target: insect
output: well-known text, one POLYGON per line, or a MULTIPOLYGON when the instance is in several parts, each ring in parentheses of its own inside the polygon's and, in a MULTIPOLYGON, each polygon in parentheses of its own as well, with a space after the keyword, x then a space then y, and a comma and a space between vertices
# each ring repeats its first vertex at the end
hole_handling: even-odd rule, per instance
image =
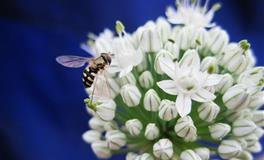
POLYGON ((95 58, 90 58, 77 56, 67 55, 60 56, 56 58, 56 61, 60 64, 66 67, 73 68, 79 68, 85 65, 86 64, 88 64, 86 68, 84 69, 82 79, 85 88, 90 88, 94 82, 94 78, 95 79, 97 74, 100 72, 105 70, 105 68, 111 64, 111 58, 112 54, 108 53, 101 53, 101 55, 99 57, 95 58))

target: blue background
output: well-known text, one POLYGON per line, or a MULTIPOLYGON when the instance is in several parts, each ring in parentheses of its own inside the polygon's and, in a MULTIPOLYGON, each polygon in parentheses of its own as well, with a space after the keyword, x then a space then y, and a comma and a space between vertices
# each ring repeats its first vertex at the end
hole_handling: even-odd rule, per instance
MULTIPOLYGON (((0 0, 0 52, 1 56, 0 71, 0 101, 0 160, 75 160, 96 159, 89 146, 82 141, 81 134, 88 129, 87 122, 89 118, 84 107, 83 100, 86 96, 80 78, 82 69, 66 69, 55 63, 55 57, 62 54, 74 54, 83 56, 87 54, 78 48, 80 43, 85 41, 87 32, 99 33, 106 27, 113 29, 115 20, 119 19, 123 21, 128 31, 134 31, 138 25, 142 25, 145 21, 156 18, 164 13, 166 6, 175 4, 173 0, 93 0, 0 0)), ((214 20, 229 32, 232 41, 238 41, 244 38, 249 39, 258 59, 258 65, 264 65, 263 53, 264 49, 264 1, 258 0, 222 0, 223 8, 217 13, 214 20)), ((119 156, 112 159, 123 159, 119 156)))

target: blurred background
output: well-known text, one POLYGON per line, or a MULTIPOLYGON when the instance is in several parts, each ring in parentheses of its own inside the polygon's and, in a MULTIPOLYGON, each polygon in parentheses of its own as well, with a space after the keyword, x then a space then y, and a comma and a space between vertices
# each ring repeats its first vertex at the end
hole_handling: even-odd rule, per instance
MULTIPOLYGON (((169 5, 174 5, 174 0, 125 0, 10 0, 0 0, 0 53, 1 57, 0 70, 0 92, 0 160, 92 160, 96 159, 89 145, 85 144, 81 138, 82 133, 88 129, 88 117, 82 100, 86 97, 80 77, 83 69, 66 69, 55 62, 55 57, 64 54, 73 54, 83 56, 88 55, 79 48, 81 42, 85 41, 88 32, 98 33, 106 27, 114 29, 115 20, 120 19, 126 26, 127 31, 131 32, 148 20, 155 19, 159 16, 164 14, 165 8, 169 5)), ((257 65, 264 65, 264 59, 263 55, 264 49, 264 1, 256 0, 219 0, 223 5, 222 9, 216 13, 214 20, 229 32, 232 41, 238 41, 245 38, 250 41, 258 61, 257 65)), ((111 159, 124 159, 121 155, 111 159)), ((217 1, 211 0, 211 4, 217 1)))

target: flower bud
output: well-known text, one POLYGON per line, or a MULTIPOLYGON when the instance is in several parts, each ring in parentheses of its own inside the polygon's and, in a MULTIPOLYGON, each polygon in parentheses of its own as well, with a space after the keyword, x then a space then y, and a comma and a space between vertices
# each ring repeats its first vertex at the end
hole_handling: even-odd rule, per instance
POLYGON ((221 64, 229 71, 236 74, 239 74, 246 70, 246 69, 249 65, 250 61, 249 52, 248 54, 248 49, 243 49, 245 48, 241 47, 241 41, 240 44, 232 43, 227 46, 222 56, 222 58, 220 61, 221 64))
POLYGON ((242 138, 246 141, 247 145, 253 145, 260 139, 253 133, 252 133, 247 136, 242 138))
POLYGON ((244 86, 240 85, 235 85, 227 90, 225 94, 223 96, 223 101, 227 108, 231 110, 235 110, 238 111, 242 109, 247 107, 249 103, 250 97, 250 95, 246 92, 246 88, 244 86))
POLYGON ((242 151, 242 147, 241 146, 237 141, 233 140, 223 140, 218 148, 218 153, 220 156, 220 157, 224 159, 228 159, 236 157, 240 155, 242 151))
POLYGON ((158 32, 154 26, 150 26, 152 27, 148 27, 143 31, 141 40, 139 46, 143 53, 144 52, 156 52, 160 50, 162 46, 162 43, 161 38, 158 32))
POLYGON ((101 133, 99 131, 93 130, 89 130, 87 131, 82 135, 82 139, 86 142, 88 143, 92 143, 96 141, 99 141, 101 137, 101 133))
POLYGON ((145 153, 143 154, 138 156, 134 159, 132 160, 154 160, 154 159, 149 153, 145 153))
POLYGON ((255 144, 247 146, 247 148, 246 149, 251 152, 256 153, 261 152, 262 151, 262 147, 260 143, 261 142, 256 142, 255 144))
POLYGON ((209 73, 210 74, 219 72, 218 71, 218 65, 215 57, 211 57, 207 56, 209 57, 204 58, 201 63, 201 69, 200 69, 201 71, 209 73))
POLYGON ((264 129, 260 128, 262 127, 257 127, 254 133, 259 139, 264 135, 264 129))
POLYGON ((218 27, 216 27, 212 29, 209 32, 210 38, 209 38, 207 46, 213 54, 221 54, 224 50, 224 49, 227 45, 229 41, 229 37, 226 31, 225 31, 218 27))
POLYGON ((127 160, 135 160, 138 155, 138 154, 130 152, 128 154, 127 152, 126 159, 127 160))
POLYGON ((233 122, 232 128, 233 128, 232 132, 234 136, 240 137, 248 135, 253 132, 255 131, 256 127, 255 123, 250 120, 246 119, 237 119, 237 120, 233 122))
POLYGON ((89 121, 88 123, 91 129, 93 129, 101 132, 104 131, 104 127, 105 121, 102 120, 97 117, 92 117, 89 121))
POLYGON ((197 28, 193 26, 185 26, 180 29, 178 35, 176 37, 176 41, 180 48, 180 49, 185 50, 189 49, 190 48, 203 48, 208 37, 207 32, 204 28, 197 28), (197 43, 198 42, 200 43, 197 43))
POLYGON ((185 116, 187 117, 183 117, 179 118, 176 124, 174 129, 175 129, 176 134, 180 137, 185 138, 183 139, 187 142, 195 141, 197 138, 197 130, 193 123, 193 122, 190 116, 185 116))
POLYGON ((147 69, 148 65, 147 58, 145 55, 142 59, 142 62, 138 65, 136 67, 137 71, 140 72, 141 72, 147 69))
POLYGON ((118 124, 114 121, 107 121, 109 122, 105 122, 104 126, 104 130, 107 131, 114 130, 118 129, 118 124))
POLYGON ((107 131, 105 137, 109 147, 112 150, 117 150, 124 146, 126 143, 126 135, 120 131, 118 130, 110 130, 112 131, 107 131))
POLYGON ((175 102, 173 102, 165 99, 161 101, 159 108, 159 116, 162 120, 169 121, 177 117, 178 113, 177 115, 177 110, 175 106, 175 102))
POLYGON ((140 133, 143 127, 142 123, 137 119, 133 119, 126 121, 125 125, 129 133, 133 136, 138 136, 140 133))
POLYGON ((139 90, 135 85, 127 84, 125 85, 121 88, 121 92, 120 93, 124 102, 127 106, 132 107, 136 106, 140 103, 141 95, 140 91, 139 90))
POLYGON ((197 155, 202 159, 200 160, 209 160, 210 156, 210 150, 208 148, 202 147, 204 148, 197 148, 194 150, 197 155))
POLYGON ((110 149, 109 149, 106 141, 97 141, 93 143, 92 142, 91 147, 93 151, 99 159, 100 158, 110 158, 112 155, 110 149))
POLYGON ((136 80, 133 74, 131 72, 129 73, 125 76, 124 76, 119 79, 119 84, 120 82, 121 86, 123 86, 127 84, 137 85, 136 84, 136 80))
POLYGON ((264 105, 264 92, 259 92, 257 93, 252 96, 251 97, 249 105, 249 109, 250 108, 254 110, 258 109, 264 105))
POLYGON ((261 111, 255 111, 254 110, 252 119, 255 124, 261 127, 264 127, 264 111, 263 110, 261 111))
POLYGON ((209 129, 210 134, 213 139, 217 140, 221 140, 231 131, 231 127, 227 124, 221 123, 218 123, 214 124, 208 127, 209 129))
POLYGON ((233 160, 253 160, 253 157, 251 153, 247 151, 242 151, 244 152, 241 152, 240 156, 236 158, 232 159, 233 160))
POLYGON ((147 111, 151 111, 155 112, 158 111, 160 103, 160 101, 161 101, 159 96, 158 95, 155 90, 151 89, 147 91, 144 97, 144 107, 147 111))
POLYGON ((146 127, 145 131, 145 135, 146 139, 151 140, 152 140, 156 139, 159 135, 159 128, 154 124, 156 123, 149 123, 146 127))
POLYGON ((206 102, 208 103, 203 103, 200 107, 199 105, 198 111, 199 117, 203 120, 207 122, 212 122, 217 116, 220 110, 220 107, 218 105, 213 102, 206 102))
POLYGON ((154 67, 155 71, 159 74, 163 74, 164 72, 162 71, 160 66, 162 65, 160 61, 162 60, 160 59, 167 58, 173 59, 173 57, 172 53, 171 53, 166 50, 162 49, 163 50, 160 50, 156 56, 154 63, 154 67))
POLYGON ((163 160, 168 160, 172 158, 173 154, 173 145, 171 141, 169 139, 165 138, 163 139, 161 139, 153 145, 153 153, 155 157, 163 160))
POLYGON ((141 86, 142 87, 147 89, 152 87, 154 83, 154 80, 152 75, 150 71, 146 71, 142 73, 139 77, 139 82, 141 86))
POLYGON ((228 74, 225 74, 223 75, 221 80, 216 86, 216 91, 221 92, 219 93, 223 94, 233 85, 234 81, 231 75, 227 73, 228 74))
POLYGON ((180 50, 178 45, 174 42, 173 41, 169 41, 165 44, 164 49, 170 53, 171 53, 173 59, 179 59, 180 50))
POLYGON ((180 154, 180 160, 202 160, 198 154, 197 154, 192 150, 189 149, 184 151, 180 154))
POLYGON ((157 23, 157 29, 161 39, 163 43, 167 42, 168 39, 170 35, 171 31, 171 26, 167 21, 165 18, 161 17, 160 16, 157 20, 156 25, 157 23))

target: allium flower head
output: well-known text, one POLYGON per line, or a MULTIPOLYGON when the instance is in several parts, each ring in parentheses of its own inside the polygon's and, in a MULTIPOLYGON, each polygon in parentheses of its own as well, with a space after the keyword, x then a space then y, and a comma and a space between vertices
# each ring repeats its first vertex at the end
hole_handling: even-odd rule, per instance
POLYGON ((224 159, 252 159, 252 153, 260 152, 262 148, 259 140, 264 134, 264 111, 260 109, 264 102, 264 67, 256 67, 253 53, 247 40, 230 43, 228 32, 212 23, 214 12, 219 9, 219 4, 214 5, 210 10, 207 0, 203 6, 201 1, 177 0, 177 11, 169 7, 166 12, 168 19, 160 17, 155 21, 149 21, 132 33, 127 33, 121 21, 116 21, 116 33, 107 29, 98 36, 90 35, 88 42, 81 47, 89 52, 93 52, 95 57, 100 56, 101 53, 113 53, 111 65, 95 75, 96 79, 91 88, 87 89, 89 96, 85 101, 87 111, 92 117, 88 122, 90 129, 82 135, 83 140, 91 145, 92 150, 98 158, 109 158, 114 154, 126 153, 126 160, 152 160, 156 159, 165 160, 173 159, 186 160, 206 160, 220 157, 224 159))

